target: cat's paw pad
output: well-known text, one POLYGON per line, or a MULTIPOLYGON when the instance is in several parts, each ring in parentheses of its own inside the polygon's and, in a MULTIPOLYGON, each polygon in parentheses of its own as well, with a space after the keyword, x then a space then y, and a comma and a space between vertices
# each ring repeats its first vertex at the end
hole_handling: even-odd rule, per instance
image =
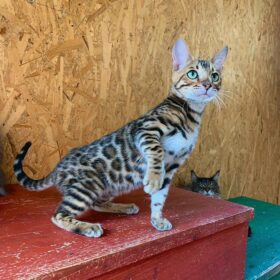
POLYGON ((88 237, 96 237, 94 238, 101 237, 103 234, 103 230, 100 224, 90 224, 92 225, 88 225, 81 228, 79 228, 75 231, 76 233, 81 234, 88 237))
POLYGON ((167 231, 172 229, 172 224, 165 218, 151 218, 151 223, 157 230, 162 231, 167 231))
POLYGON ((139 211, 139 207, 135 204, 131 204, 127 209, 126 207, 125 213, 128 214, 137 214, 139 211))

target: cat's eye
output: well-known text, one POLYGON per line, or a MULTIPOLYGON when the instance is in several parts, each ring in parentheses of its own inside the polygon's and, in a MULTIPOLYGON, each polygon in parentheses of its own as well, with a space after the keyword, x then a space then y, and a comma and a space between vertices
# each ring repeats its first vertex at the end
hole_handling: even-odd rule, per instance
POLYGON ((196 79, 198 76, 198 75, 197 71, 193 70, 191 70, 187 72, 187 74, 188 78, 192 79, 196 79))
POLYGON ((212 72, 211 79, 212 77, 212 82, 216 82, 219 81, 219 74, 215 72, 213 74, 212 72))

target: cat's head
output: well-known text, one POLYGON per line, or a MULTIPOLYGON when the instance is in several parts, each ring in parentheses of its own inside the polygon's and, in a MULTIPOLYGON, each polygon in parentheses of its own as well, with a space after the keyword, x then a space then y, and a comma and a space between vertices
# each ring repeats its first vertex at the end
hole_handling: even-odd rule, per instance
POLYGON ((173 61, 173 71, 172 78, 173 86, 172 93, 188 101, 199 103, 207 103, 218 96, 222 81, 221 77, 221 73, 228 51, 228 47, 225 47, 215 54, 211 60, 194 59, 191 55, 188 46, 182 38, 176 41, 173 47, 172 53, 173 61))
POLYGON ((191 176, 192 182, 191 187, 192 191, 199 193, 206 196, 217 197, 221 198, 220 197, 220 191, 218 182, 220 174, 220 171, 218 171, 211 177, 198 177, 194 171, 191 171, 191 176))

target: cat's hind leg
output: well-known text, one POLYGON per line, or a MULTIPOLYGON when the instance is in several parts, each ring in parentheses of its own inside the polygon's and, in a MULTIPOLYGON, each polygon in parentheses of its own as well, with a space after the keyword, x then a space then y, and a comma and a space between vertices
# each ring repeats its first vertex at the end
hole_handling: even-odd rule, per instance
POLYGON ((67 213, 57 212, 52 218, 52 222, 59 227, 63 229, 71 232, 89 237, 99 237, 103 235, 103 230, 100 224, 94 223, 96 224, 86 222, 82 222, 74 218, 76 217, 71 214, 67 213))
POLYGON ((130 214, 137 214, 139 211, 139 207, 135 204, 130 204, 114 203, 110 201, 109 201, 102 203, 93 205, 91 208, 99 212, 117 213, 130 214))
POLYGON ((103 234, 103 230, 100 224, 94 223, 83 222, 76 219, 77 215, 78 216, 90 208, 94 201, 94 198, 89 195, 85 195, 85 191, 81 187, 79 191, 78 186, 70 186, 67 195, 63 196, 63 200, 57 209, 55 213, 52 218, 52 222, 59 227, 65 230, 82 235, 89 237, 99 237, 103 234))

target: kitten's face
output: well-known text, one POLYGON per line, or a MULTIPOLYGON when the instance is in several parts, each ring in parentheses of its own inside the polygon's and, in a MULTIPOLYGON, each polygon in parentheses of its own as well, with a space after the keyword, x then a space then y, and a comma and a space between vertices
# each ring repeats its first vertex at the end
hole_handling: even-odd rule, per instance
POLYGON ((193 171, 191 172, 192 182, 192 191, 199 193, 206 196, 221 198, 220 193, 218 181, 220 172, 219 171, 212 177, 207 178, 199 177, 193 171))
POLYGON ((220 89, 222 80, 221 77, 221 71, 229 49, 226 47, 219 52, 210 60, 193 59, 189 52, 188 47, 183 40, 178 40, 173 47, 173 73, 172 77, 174 90, 178 96, 186 100, 201 103, 206 103, 216 98, 220 89))

